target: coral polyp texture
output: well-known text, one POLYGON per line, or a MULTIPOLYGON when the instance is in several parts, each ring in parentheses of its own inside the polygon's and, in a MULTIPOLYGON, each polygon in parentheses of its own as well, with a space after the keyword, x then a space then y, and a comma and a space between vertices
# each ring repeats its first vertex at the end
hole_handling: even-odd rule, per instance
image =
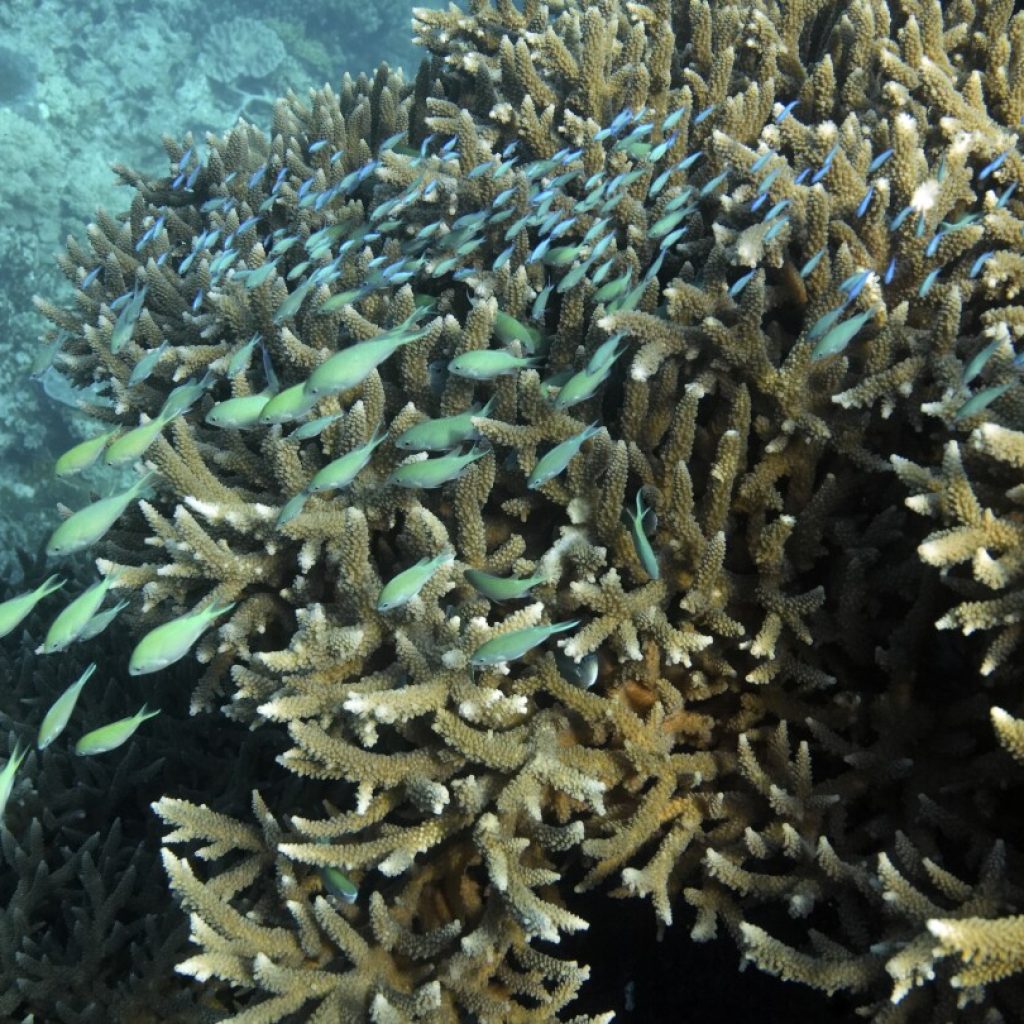
POLYGON ((413 82, 388 69, 277 102, 270 135, 243 121, 222 137, 165 141, 171 170, 157 179, 119 167, 134 196, 126 216, 102 215, 60 261, 77 290, 72 308, 38 302, 63 340, 56 366, 83 395, 102 383, 115 402, 94 408, 108 463, 140 467, 138 487, 66 523, 50 550, 92 549, 138 640, 130 671, 143 674, 186 656, 200 663, 191 708, 289 736, 279 763, 318 793, 318 817, 266 803, 254 778, 250 820, 169 796, 154 806, 168 826, 165 870, 190 915, 196 952, 177 969, 234 991, 240 1020, 507 1021, 608 1020, 570 1015, 588 966, 557 956, 559 938, 587 929, 578 893, 649 902, 655 920, 706 941, 723 930, 758 968, 848 998, 875 1021, 1014 1020, 1024 999, 1020 867, 1022 529, 1024 398, 1015 346, 1024 327, 1020 122, 1024 113, 1024 18, 1007 3, 628 3, 527 3, 415 12, 417 38, 430 54, 413 82))

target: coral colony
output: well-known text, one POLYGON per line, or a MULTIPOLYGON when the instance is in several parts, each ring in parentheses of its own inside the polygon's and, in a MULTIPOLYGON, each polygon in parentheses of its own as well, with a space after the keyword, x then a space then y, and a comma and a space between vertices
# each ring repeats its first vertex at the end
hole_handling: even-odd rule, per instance
MULTIPOLYGON (((195 951, 178 970, 234 989, 244 1020, 547 1021, 566 1019, 589 968, 558 957, 558 937, 589 927, 572 905, 581 891, 649 901, 656 919, 705 941, 723 929, 757 968, 852 999, 872 1021, 1010 1021, 1022 1006, 1021 832, 1024 394, 1015 347, 1023 332, 1024 18, 1007 3, 855 0, 847 5, 686 2, 473 4, 466 11, 416 11, 416 34, 430 55, 412 84, 390 70, 278 101, 270 135, 243 121, 222 137, 165 141, 171 169, 156 180, 118 167, 134 196, 124 218, 99 213, 84 245, 71 240, 60 264, 77 289, 72 306, 38 301, 63 344, 56 365, 76 389, 106 388, 114 403, 95 406, 96 436, 60 458, 61 472, 83 472, 98 459, 138 471, 135 484, 78 510, 53 530, 51 556, 89 550, 102 578, 47 641, 57 651, 103 628, 107 590, 128 602, 118 621, 132 638, 131 674, 144 676, 188 657, 202 665, 191 708, 288 733, 280 769, 325 786, 319 817, 267 805, 253 780, 252 821, 169 796, 153 805, 169 828, 164 867, 191 920, 195 951)), ((76 735, 83 756, 123 744, 157 709, 102 726, 74 714, 80 679, 45 719, 40 745, 76 735)), ((0 609, 7 633, 60 583, 52 579, 0 609)), ((5 800, 24 752, 15 751, 0 781, 5 800)))

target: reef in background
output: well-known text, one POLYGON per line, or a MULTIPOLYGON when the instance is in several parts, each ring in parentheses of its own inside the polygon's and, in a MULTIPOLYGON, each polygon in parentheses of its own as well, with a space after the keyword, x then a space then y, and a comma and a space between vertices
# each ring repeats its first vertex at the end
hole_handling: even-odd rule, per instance
POLYGON ((170 829, 163 861, 199 948, 178 969, 233 993, 245 1022, 294 1019, 546 1021, 564 1019, 588 972, 553 944, 588 927, 573 900, 591 889, 649 902, 661 926, 687 926, 698 941, 725 930, 756 967, 852 1000, 875 1021, 1012 1020, 1021 1002, 1019 779, 1024 727, 1013 659, 1019 658, 1024 397, 1014 345, 1023 326, 1019 124, 1024 113, 1024 19, 1007 4, 791 6, 669 3, 417 11, 417 36, 432 55, 412 84, 388 70, 275 103, 271 137, 244 121, 206 147, 165 139, 172 170, 157 180, 120 167, 135 196, 125 219, 102 214, 60 263, 77 290, 73 307, 39 302, 63 338, 57 365, 75 387, 110 387, 108 462, 147 464, 151 491, 107 533, 73 538, 81 517, 51 539, 51 551, 98 544, 133 635, 176 617, 182 634, 227 613, 200 641, 192 707, 290 737, 280 765, 307 781, 319 809, 268 803, 256 778, 249 816, 168 796, 155 805, 170 829))

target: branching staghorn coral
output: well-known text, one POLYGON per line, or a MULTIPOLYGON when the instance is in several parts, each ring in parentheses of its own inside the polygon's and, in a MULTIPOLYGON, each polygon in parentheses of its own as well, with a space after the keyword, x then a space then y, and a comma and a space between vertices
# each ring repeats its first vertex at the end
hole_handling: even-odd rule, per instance
POLYGON ((288 729, 282 766, 322 787, 322 818, 255 803, 258 828, 184 802, 160 802, 173 843, 215 840, 194 858, 242 857, 206 878, 176 852, 164 854, 172 886, 190 908, 199 952, 182 969, 263 997, 236 1019, 273 1021, 310 1004, 368 1019, 555 1020, 586 978, 586 968, 539 953, 533 943, 584 929, 566 878, 582 858, 581 892, 617 879, 613 896, 649 898, 662 926, 695 908, 694 938, 709 939, 722 923, 749 959, 771 973, 857 998, 872 1020, 993 1019, 1020 1000, 1012 794, 993 785, 992 699, 1017 709, 1008 659, 1015 649, 1021 391, 1014 352, 1022 249, 1020 19, 1006 9, 853 3, 844 10, 693 4, 491 7, 417 13, 419 39, 433 55, 412 86, 389 72, 278 102, 271 139, 243 122, 205 152, 167 139, 172 173, 154 181, 122 168, 136 192, 127 220, 103 217, 61 264, 78 289, 75 310, 40 306, 68 337, 61 360, 80 387, 110 380, 118 406, 96 411, 154 472, 151 494, 105 538, 101 569, 142 600, 133 610, 139 632, 187 611, 233 605, 199 644, 194 709, 288 729), (406 431, 444 417, 456 440, 407 455, 406 431), (472 572, 538 579, 515 599, 489 595, 472 572), (395 608, 380 608, 383 587, 419 563, 416 591, 395 608), (999 631, 984 657, 937 626, 999 631), (977 950, 995 966, 963 973, 945 955, 977 950), (168 348, 141 382, 131 373, 166 341, 168 348), (920 512, 944 522, 932 536, 920 512))

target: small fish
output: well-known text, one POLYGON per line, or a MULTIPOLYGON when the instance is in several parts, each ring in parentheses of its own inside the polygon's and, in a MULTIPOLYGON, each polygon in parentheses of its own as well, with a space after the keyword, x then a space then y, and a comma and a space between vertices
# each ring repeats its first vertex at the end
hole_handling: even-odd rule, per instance
POLYGON ((568 271, 558 283, 556 290, 560 295, 575 287, 582 281, 589 269, 593 261, 593 257, 591 259, 578 264, 568 271))
POLYGON ((805 278, 813 272, 826 252, 828 248, 823 246, 808 259, 800 270, 798 275, 802 278, 805 278))
POLYGON ((794 180, 794 185, 801 185, 806 178, 810 172, 810 168, 805 168, 800 171, 794 180))
POLYGON ((537 357, 529 356, 516 356, 505 350, 482 349, 465 352, 450 360, 447 367, 449 372, 464 378, 479 381, 492 379, 498 376, 514 374, 521 370, 540 365, 541 360, 537 357))
POLYGON ((937 279, 941 271, 942 267, 937 267, 929 272, 924 279, 918 289, 918 296, 923 297, 928 294, 932 286, 937 279))
POLYGON ((997 156, 991 161, 979 172, 978 179, 980 181, 984 180, 1001 167, 1011 151, 1007 150, 997 156))
POLYGON ((1002 384, 986 388, 972 396, 954 413, 954 420, 958 421, 972 416, 982 411, 1008 390, 1013 382, 1009 381, 1002 384))
POLYGON ((487 640, 474 651, 469 660, 469 664, 474 667, 492 666, 520 658, 555 634, 572 629, 580 625, 582 620, 576 619, 548 625, 538 625, 508 632, 487 640))
POLYGON ((104 452, 103 461, 108 467, 120 467, 129 465, 139 459, 155 441, 169 421, 158 417, 143 423, 112 440, 104 452))
POLYGON ((791 200, 787 199, 783 199, 776 203, 765 215, 763 219, 765 223, 772 220, 786 209, 791 204, 791 200))
POLYGON ((126 599, 119 602, 111 608, 93 616, 82 631, 78 638, 81 643, 101 634, 121 612, 131 603, 126 599))
POLYGON ((75 754, 82 756, 92 756, 113 750, 127 742, 144 721, 159 714, 159 710, 147 712, 145 703, 136 715, 114 721, 84 734, 75 744, 75 754))
POLYGON ((998 349, 1002 343, 1003 338, 996 338, 975 354, 965 367, 962 375, 961 382, 965 386, 972 382, 980 373, 991 357, 998 349))
POLYGON ((620 277, 615 279, 607 284, 601 286, 594 295, 594 301, 597 303, 607 303, 617 298, 625 292, 629 287, 632 271, 630 267, 620 277))
POLYGON ((558 669, 563 678, 580 689, 587 690, 592 688, 597 679, 599 667, 599 659, 596 651, 582 657, 578 663, 558 649, 555 653, 555 658, 558 669))
POLYGON ((512 577, 500 577, 475 568, 469 568, 463 571, 465 579, 482 595, 495 602, 502 602, 515 600, 528 596, 532 588, 547 581, 549 577, 544 573, 524 578, 512 577))
POLYGON ((15 775, 28 752, 27 748, 21 751, 17 740, 14 749, 9 759, 0 774, 0 821, 3 820, 4 813, 12 791, 15 775))
POLYGON ((868 167, 867 172, 869 174, 879 170, 892 155, 894 151, 892 148, 888 148, 873 158, 868 167))
POLYGON ((271 397, 262 407, 257 418, 257 423, 263 426, 290 422, 303 416, 316 404, 317 399, 305 394, 304 382, 300 382, 271 397))
POLYGON ((309 495, 306 490, 302 490, 287 501, 280 511, 275 523, 275 528, 279 529, 292 521, 300 515, 303 510, 309 495))
POLYGON ((55 475, 62 479, 85 470, 96 462, 107 443, 120 432, 116 428, 105 433, 88 439, 79 443, 61 455, 56 461, 54 469, 55 475))
POLYGON ((46 544, 46 552, 51 557, 61 557, 84 550, 104 536, 131 503, 138 498, 153 477, 148 473, 123 492, 97 501, 74 513, 54 530, 46 544))
POLYGON ((503 344, 507 345, 514 341, 518 341, 523 348, 532 355, 536 352, 541 341, 541 332, 535 327, 529 327, 502 309, 499 309, 495 316, 495 336, 503 344))
POLYGON ((845 303, 831 310, 823 315, 813 324, 808 332, 808 340, 815 340, 823 335, 834 326, 847 307, 847 303, 845 303))
POLYGON ((425 421, 410 427, 395 439, 395 447, 404 450, 435 451, 448 451, 465 442, 479 440, 479 434, 471 422, 474 417, 487 418, 493 405, 493 395, 481 409, 471 409, 462 413, 425 421))
POLYGON ((150 376, 163 356, 168 350, 170 346, 169 341, 165 339, 158 348, 147 351, 135 365, 128 379, 128 386, 135 386, 144 381, 150 376))
POLYGON ((667 154, 678 138, 678 133, 674 132, 651 149, 648 155, 650 162, 656 164, 667 154))
POLYGON ((262 339, 261 334, 255 333, 247 342, 233 353, 226 372, 227 377, 231 378, 247 369, 253 352, 262 339))
POLYGON ((244 280, 246 290, 253 290, 268 281, 276 271, 277 261, 273 259, 269 259, 259 267, 248 271, 244 280))
POLYGON ((417 460, 399 465, 391 473, 385 482, 401 487, 430 489, 438 487, 461 476, 470 464, 488 453, 486 448, 475 448, 465 454, 450 454, 438 458, 417 460))
POLYGON ((771 157, 775 155, 774 151, 768 149, 768 151, 760 155, 751 166, 749 170, 749 174, 757 174, 766 164, 771 157))
POLYGON ((995 254, 993 250, 989 250, 978 256, 972 265, 968 275, 970 279, 975 279, 980 273, 985 263, 995 254))
POLYGON ((537 461, 527 480, 527 487, 532 490, 545 484, 565 470, 569 463, 578 453, 583 443, 599 433, 602 427, 596 420, 577 434, 558 444, 537 461))
POLYGON ((649 228, 647 233, 650 238, 657 238, 668 233, 677 227, 679 223, 687 214, 687 210, 676 210, 661 217, 649 228))
POLYGON ((79 637, 88 623, 98 611, 115 579, 115 574, 111 573, 79 595, 59 613, 50 626, 43 642, 35 653, 53 653, 64 650, 79 637))
MULTIPOLYGON (((534 300, 531 310, 531 318, 536 321, 542 320, 545 314, 547 302, 554 288, 554 283, 549 283, 540 291, 534 300)), ((532 346, 524 344, 528 351, 532 353, 536 351, 537 345, 540 340, 539 332, 537 332, 537 336, 532 346)), ((528 331, 522 324, 518 325, 528 331)))
POLYGON ((215 403, 206 414, 204 421, 209 425, 224 429, 244 430, 255 426, 263 409, 271 398, 270 393, 266 391, 258 394, 238 396, 215 403))
POLYGON ((716 104, 711 104, 696 115, 693 120, 693 125, 698 125, 704 121, 715 109, 716 104))
POLYGON ((745 273, 732 284, 728 290, 728 295, 734 299, 740 293, 746 285, 751 280, 755 273, 757 268, 755 268, 745 273))
POLYGON ((794 99, 785 105, 779 113, 774 118, 776 124, 781 123, 792 111, 799 103, 799 99, 794 99))
POLYGON ((664 119, 661 126, 663 132, 671 131, 676 125, 686 112, 686 107, 679 108, 664 119))
POLYGON ((399 330, 387 331, 372 339, 354 344, 334 354, 317 367, 306 381, 304 386, 307 396, 319 398, 348 390, 362 383, 371 372, 401 347, 421 338, 426 332, 421 329, 409 333, 399 330))
POLYGON ((67 688, 48 710, 40 726, 37 738, 37 748, 41 750, 50 745, 64 730, 74 710, 78 698, 85 684, 96 670, 96 663, 92 662, 82 673, 78 679, 67 688))
POLYGON ((208 371, 200 382, 191 379, 173 389, 168 395, 157 417, 167 421, 180 414, 185 412, 203 396, 213 379, 213 375, 208 371))
POLYGON ((448 549, 431 558, 425 557, 413 565, 395 575, 383 587, 378 598, 376 607, 379 612, 389 611, 406 604, 418 594, 440 568, 453 562, 455 558, 454 550, 448 549))
POLYGON ((635 512, 628 520, 628 526, 636 553, 644 569, 651 578, 656 581, 660 579, 660 568, 652 546, 643 525, 643 520, 652 509, 644 505, 642 490, 637 490, 635 512))
POLYGON ((312 286, 312 282, 308 280, 301 284, 285 298, 275 312, 272 319, 274 324, 279 324, 298 313, 307 294, 312 286))
POLYGON ((773 240, 784 228, 788 224, 789 218, 789 214, 774 221, 764 235, 763 239, 764 243, 773 240))
POLYGON ((839 284, 838 288, 848 294, 848 302, 853 300, 860 292, 871 274, 871 270, 861 270, 851 275, 845 279, 839 284))
POLYGON ((129 674, 134 675, 148 674, 165 668, 181 659, 218 616, 234 607, 234 603, 222 604, 216 600, 199 610, 187 613, 152 629, 141 638, 134 648, 129 661, 129 674))
POLYGON ((316 473, 305 488, 305 494, 314 494, 329 490, 341 490, 348 486, 369 462, 374 451, 386 438, 386 432, 381 432, 369 441, 329 462, 316 473))
POLYGON ((136 324, 141 314, 148 286, 145 286, 131 294, 129 302, 121 308, 111 333, 110 351, 114 354, 118 354, 131 338, 136 324))
POLYGON ((725 181, 731 169, 727 168, 726 169, 706 183, 701 188, 699 192, 699 197, 705 197, 711 194, 721 183, 725 181))
POLYGON ((332 866, 320 866, 317 871, 323 885, 328 894, 348 904, 354 904, 358 896, 358 886, 346 875, 340 870, 332 866))
POLYGON ((871 184, 857 208, 855 215, 859 218, 864 216, 874 195, 875 189, 875 185, 871 184))
POLYGON ((895 275, 896 265, 896 258, 894 255, 890 260, 884 275, 883 280, 886 285, 890 285, 895 275))
POLYGON ((890 222, 890 230, 893 231, 898 230, 902 225, 906 219, 913 211, 913 207, 909 205, 903 208, 890 222))
POLYGON ((876 313, 876 307, 872 307, 867 310, 835 325, 825 334, 812 350, 811 359, 815 360, 835 355, 841 353, 860 330, 876 313))
POLYGON ((997 209, 1005 208, 1017 187, 1018 182, 1012 182, 1004 191, 997 200, 995 207, 997 209))
POLYGON ((762 180, 758 186, 758 196, 765 195, 770 191, 772 186, 782 171, 782 166, 772 169, 762 180))
POLYGON ((935 254, 942 240, 946 235, 946 231, 939 231, 930 239, 925 251, 926 257, 933 257, 935 254))
POLYGON ((0 638, 7 636, 31 613, 37 604, 47 596, 62 588, 65 581, 56 575, 52 575, 35 589, 8 599, 0 603, 0 638))
POLYGON ((301 425, 290 433, 286 439, 300 441, 310 439, 317 436, 329 425, 345 415, 344 411, 322 416, 301 425))

